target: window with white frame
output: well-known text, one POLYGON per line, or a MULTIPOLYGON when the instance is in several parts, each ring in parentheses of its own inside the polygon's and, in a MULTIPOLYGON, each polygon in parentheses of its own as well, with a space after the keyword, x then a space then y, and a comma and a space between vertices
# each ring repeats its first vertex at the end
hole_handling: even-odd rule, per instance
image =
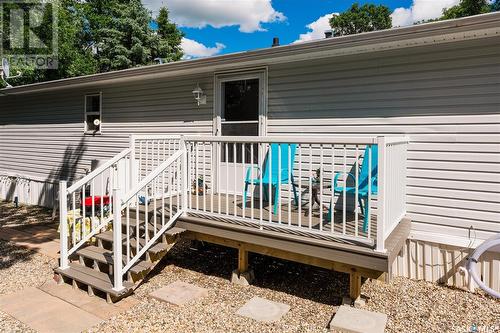
POLYGON ((85 133, 95 134, 101 132, 102 112, 102 93, 97 93, 95 94, 89 94, 85 95, 85 133))

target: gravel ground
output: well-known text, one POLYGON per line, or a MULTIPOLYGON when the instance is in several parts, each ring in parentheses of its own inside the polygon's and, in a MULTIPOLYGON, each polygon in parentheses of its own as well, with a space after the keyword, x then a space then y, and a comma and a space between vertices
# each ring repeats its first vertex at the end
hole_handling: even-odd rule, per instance
POLYGON ((20 205, 17 209, 15 205, 11 202, 0 200, 0 227, 7 226, 23 225, 45 223, 53 223, 58 221, 58 217, 56 215, 55 219, 52 219, 52 209, 50 209, 38 206, 34 206, 20 205))
MULTIPOLYGON (((89 332, 307 332, 328 332, 327 325, 341 301, 341 296, 348 293, 348 275, 258 255, 250 255, 250 264, 254 268, 256 279, 252 286, 244 287, 230 284, 229 279, 232 271, 237 265, 237 251, 215 245, 184 242, 179 242, 149 277, 136 291, 135 295, 141 302, 126 312, 112 318, 90 329, 89 332), (148 293, 179 280, 209 289, 209 296, 182 307, 156 301, 149 297, 148 293), (279 323, 261 323, 236 315, 237 309, 254 296, 288 304, 292 307, 279 323)), ((500 332, 500 301, 490 298, 479 292, 474 294, 430 283, 402 278, 395 278, 390 284, 368 281, 363 285, 362 293, 368 297, 365 309, 388 314, 387 332, 469 332, 472 325, 476 324, 480 332, 500 332)), ((38 286, 52 277, 52 269, 56 264, 55 260, 32 251, 17 247, 12 243, 0 241, 0 295, 16 291, 28 286, 38 286)), ((34 207, 23 207, 24 213, 14 210, 12 205, 0 202, 0 225, 33 223, 42 220, 51 221, 51 211, 34 207), (8 216, 5 209, 16 212, 16 220, 8 216)), ((29 328, 0 311, 0 332, 27 332, 29 328)))
MULTIPOLYGON (((179 243, 157 269, 150 279, 137 289, 136 296, 143 302, 130 310, 93 328, 91 332, 108 331, 216 332, 327 332, 328 322, 342 300, 340 296, 348 292, 348 275, 257 255, 251 255, 250 262, 255 271, 256 280, 250 288, 232 285, 228 282, 231 272, 236 266, 236 250, 213 245, 207 245, 194 249, 187 243, 179 243), (155 301, 148 297, 148 293, 177 280, 181 280, 209 289, 209 296, 186 306, 180 307, 155 301), (280 322, 271 324, 259 323, 235 314, 238 308, 255 295, 275 301, 289 304, 291 309, 280 322)), ((386 313, 389 317, 387 332, 468 332, 472 324, 490 328, 490 332, 500 331, 500 302, 479 293, 474 294, 430 283, 402 278, 397 278, 388 284, 372 281, 364 284, 362 291, 369 298, 364 309, 386 313)))

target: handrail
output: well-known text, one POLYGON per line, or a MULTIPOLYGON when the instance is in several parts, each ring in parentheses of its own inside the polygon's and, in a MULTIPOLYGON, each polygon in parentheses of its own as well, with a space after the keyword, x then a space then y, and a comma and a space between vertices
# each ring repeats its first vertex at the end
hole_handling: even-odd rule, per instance
POLYGON ((66 193, 71 194, 84 185, 95 178, 100 174, 123 158, 131 152, 131 148, 126 148, 111 159, 107 161, 103 164, 78 181, 71 186, 67 188, 66 193))
POLYGON ((144 178, 132 189, 123 196, 122 202, 126 202, 136 195, 136 194, 140 192, 142 188, 148 184, 166 168, 170 165, 179 157, 183 154, 183 150, 179 150, 172 155, 166 160, 159 165, 155 170, 150 173, 144 178))
POLYGON ((249 137, 235 136, 183 136, 183 140, 191 142, 219 142, 242 143, 284 143, 317 144, 327 144, 331 143, 342 144, 377 144, 377 137, 344 137, 326 136, 322 137, 316 136, 312 137, 306 136, 253 136, 249 137))
POLYGON ((185 185, 180 183, 186 170, 178 170, 181 160, 185 158, 185 149, 179 149, 167 159, 158 166, 121 198, 118 188, 114 190, 113 201, 114 199, 113 236, 114 242, 113 246, 114 284, 114 290, 121 290, 123 286, 123 276, 149 249, 175 222, 180 215, 185 212, 180 204, 180 195, 185 196, 184 190, 180 187, 185 185), (162 199, 149 201, 147 196, 148 188, 152 189, 153 197, 159 186, 161 189, 162 199), (143 229, 144 233, 140 233, 141 218, 139 215, 140 205, 144 205, 143 229), (143 204, 139 204, 139 194, 142 190, 147 194, 143 204), (135 218, 136 222, 132 232, 136 234, 132 237, 130 218, 135 218), (122 225, 127 229, 122 238, 122 225), (122 248, 124 252, 125 261, 123 263, 122 248), (130 211, 131 206, 135 209, 135 213, 130 211), (177 200, 177 205, 173 205, 173 200, 177 200), (130 250, 135 244, 135 252, 130 250), (148 214, 152 214, 152 218, 148 219, 148 214), (152 206, 153 210, 149 211, 152 206))

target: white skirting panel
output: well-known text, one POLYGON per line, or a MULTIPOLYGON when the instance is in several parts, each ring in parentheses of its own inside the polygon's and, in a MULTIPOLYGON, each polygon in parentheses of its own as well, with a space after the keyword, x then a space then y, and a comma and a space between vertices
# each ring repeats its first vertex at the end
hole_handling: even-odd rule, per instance
MULTIPOLYGON (((452 286, 469 289, 469 279, 458 271, 459 267, 465 266, 468 255, 473 253, 473 249, 463 248, 418 240, 408 239, 405 245, 392 265, 392 274, 396 276, 402 276, 410 278, 446 284, 452 286)), ((481 272, 482 278, 486 285, 500 292, 500 253, 487 252, 481 256, 479 265, 481 272)))
POLYGON ((0 200, 14 201, 16 196, 18 198, 18 202, 21 204, 37 205, 52 208, 57 199, 57 186, 54 182, 28 178, 29 177, 20 177, 0 175, 0 200))

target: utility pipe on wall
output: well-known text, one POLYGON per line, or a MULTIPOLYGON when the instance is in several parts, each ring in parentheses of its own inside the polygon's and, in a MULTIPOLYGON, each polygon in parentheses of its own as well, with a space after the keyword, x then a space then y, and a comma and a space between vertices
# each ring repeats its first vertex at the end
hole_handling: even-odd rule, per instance
POLYGON ((487 240, 480 245, 476 249, 473 253, 469 258, 467 262, 467 269, 470 275, 477 285, 487 293, 493 297, 500 298, 500 292, 496 291, 491 288, 487 287, 477 274, 476 266, 480 256, 485 252, 493 247, 500 246, 500 233, 487 240))

